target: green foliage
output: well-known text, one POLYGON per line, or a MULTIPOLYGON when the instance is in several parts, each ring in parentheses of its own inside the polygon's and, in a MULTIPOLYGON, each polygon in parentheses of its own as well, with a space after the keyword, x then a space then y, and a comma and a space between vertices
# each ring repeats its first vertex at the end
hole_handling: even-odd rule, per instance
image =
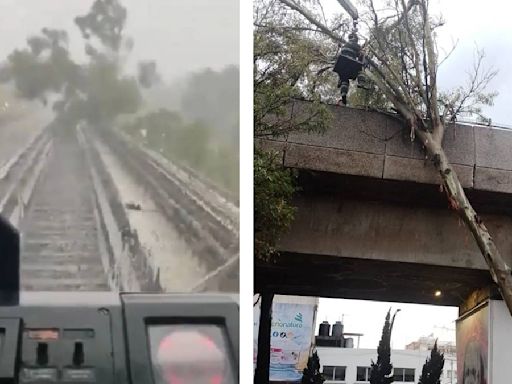
POLYGON ((295 209, 289 203, 295 190, 294 179, 292 171, 281 166, 276 160, 276 155, 271 153, 256 149, 254 157, 254 209, 255 257, 261 260, 268 260, 276 254, 275 243, 286 230, 293 219, 295 209))
MULTIPOLYGON (((233 66, 220 71, 206 70, 192 74, 181 87, 176 84, 172 86, 161 84, 154 88, 144 91, 146 102, 144 106, 146 113, 128 125, 136 129, 135 136, 141 139, 140 130, 147 130, 147 135, 145 144, 169 158, 183 162, 202 174, 237 198, 239 191, 239 92, 239 69, 233 66)), ((144 65, 139 65, 139 85, 147 81, 159 81, 156 69, 149 61, 144 65)))
MULTIPOLYGON (((264 91, 267 86, 272 85, 276 88, 287 88, 290 96, 326 102, 335 102, 337 80, 332 71, 339 45, 315 30, 303 18, 298 16, 280 3, 272 0, 256 0, 254 7, 254 22, 255 26, 254 37, 254 89, 257 94, 261 85, 264 91)), ((337 31, 347 31, 349 21, 345 19, 339 19, 329 27, 337 31)))
POLYGON ((118 0, 96 0, 93 4, 88 14, 75 18, 75 23, 79 28, 84 38, 88 40, 92 38, 96 38, 106 47, 115 52, 119 50, 123 38, 122 34, 127 16, 126 8, 122 6, 118 0))
POLYGON ((392 320, 390 320, 390 311, 388 311, 383 328, 381 339, 377 350, 378 354, 377 362, 371 361, 370 384, 388 384, 393 382, 393 367, 390 360, 391 358, 391 349, 390 344, 391 336, 395 315, 394 315, 392 320))
POLYGON ((13 51, 7 58, 7 64, 4 70, 4 82, 12 80, 15 86, 22 97, 29 99, 40 99, 45 102, 47 92, 60 92, 66 84, 71 79, 78 76, 79 67, 70 59, 67 47, 67 35, 65 31, 54 30, 43 28, 40 36, 36 36, 30 37, 27 41, 29 48, 27 49, 13 51))
POLYGON ((143 61, 138 64, 138 81, 140 85, 144 88, 149 88, 156 84, 160 82, 160 77, 158 73, 157 74, 156 63, 153 61, 143 61))
POLYGON ((127 123, 122 127, 126 132, 149 148, 158 152, 168 159, 185 163, 221 186, 230 191, 233 195, 238 196, 239 169, 238 153, 234 147, 221 143, 216 142, 212 128, 200 122, 186 122, 179 113, 164 109, 158 110, 149 112, 127 123))
MULTIPOLYGON (((431 119, 432 89, 436 88, 436 103, 440 116, 444 116, 447 122, 453 122, 459 116, 479 119, 488 122, 483 113, 483 107, 493 105, 494 99, 498 93, 485 91, 487 87, 498 72, 493 69, 483 70, 483 63, 484 55, 483 51, 476 50, 472 71, 468 72, 468 79, 466 84, 451 90, 440 91, 438 84, 432 84, 429 75, 430 71, 437 72, 441 63, 449 57, 450 52, 444 57, 438 57, 437 39, 437 30, 446 23, 441 17, 430 14, 428 2, 419 1, 415 3, 407 13, 397 2, 390 11, 397 14, 393 17, 385 17, 384 11, 375 10, 371 2, 367 2, 370 19, 366 21, 371 27, 368 32, 368 38, 366 50, 367 57, 378 64, 379 72, 374 68, 368 69, 376 76, 382 78, 399 90, 398 94, 406 95, 406 101, 410 108, 416 109, 424 118, 431 119), (428 38, 433 38, 435 64, 428 56, 428 38), (427 18, 433 35, 426 34, 425 24, 427 18)), ((375 87, 375 95, 378 99, 385 100, 385 104, 377 103, 378 109, 389 109, 393 103, 384 94, 383 90, 375 87)))
POLYGON ((228 138, 238 134, 239 128, 239 69, 235 66, 229 66, 221 71, 214 71, 210 69, 195 73, 190 76, 187 82, 186 87, 181 97, 181 107, 185 118, 194 121, 198 121, 208 125, 214 128, 228 138))
POLYGON ((441 378, 444 366, 444 354, 440 353, 437 347, 437 340, 431 352, 430 358, 427 359, 423 367, 421 376, 418 384, 440 384, 441 382, 440 378, 441 378))
POLYGON ((336 84, 332 71, 334 53, 337 49, 336 44, 318 34, 311 33, 305 28, 303 20, 282 16, 287 14, 279 2, 259 0, 255 2, 254 61, 254 121, 255 137, 280 136, 292 131, 323 131, 329 123, 329 114, 323 102, 336 101, 332 97, 336 84), (304 111, 292 110, 290 106, 294 100, 307 100, 311 102, 304 111))
MULTIPOLYGON (((2 69, 4 82, 12 81, 21 96, 30 99, 41 99, 46 105, 46 98, 51 93, 57 93, 59 98, 55 101, 53 107, 57 114, 57 119, 71 125, 83 119, 93 124, 110 123, 119 115, 136 112, 141 102, 141 96, 136 78, 122 74, 118 60, 117 52, 123 39, 122 33, 126 17, 126 10, 118 0, 96 0, 87 14, 74 20, 86 39, 99 41, 100 46, 95 48, 89 43, 84 46, 90 60, 84 64, 78 64, 71 59, 67 45, 68 37, 65 31, 43 28, 40 35, 27 38, 27 48, 14 51, 8 58, 6 68, 2 69)), ((150 66, 149 73, 155 69, 150 66)))
POLYGON ((135 113, 141 103, 141 95, 136 80, 132 77, 124 76, 120 75, 118 67, 116 63, 106 59, 91 62, 86 71, 87 82, 82 89, 86 95, 84 101, 84 113, 83 118, 91 122, 112 121, 117 115, 124 114, 135 113))
POLYGON ((322 375, 320 371, 320 361, 316 351, 308 358, 307 367, 304 369, 301 384, 322 384, 325 380, 322 375))
MULTIPOLYGON (((337 46, 323 37, 304 28, 304 20, 292 17, 278 1, 256 0, 254 10, 254 138, 261 139, 284 136, 293 131, 314 132, 322 132, 329 126, 331 117, 327 107, 323 102, 333 100, 328 96, 335 87, 335 78, 325 69, 331 69, 333 64, 330 55, 337 50, 337 46)), ((293 219, 295 210, 291 203, 291 199, 295 190, 295 177, 292 171, 279 165, 275 155, 256 148, 254 156, 254 182, 255 258, 267 261, 278 255, 275 246, 280 237, 288 228, 293 219)))
POLYGON ((392 105, 383 93, 379 89, 375 83, 369 79, 367 79, 363 87, 353 85, 350 90, 348 96, 348 105, 350 106, 357 107, 374 110, 386 111, 390 109, 392 105))

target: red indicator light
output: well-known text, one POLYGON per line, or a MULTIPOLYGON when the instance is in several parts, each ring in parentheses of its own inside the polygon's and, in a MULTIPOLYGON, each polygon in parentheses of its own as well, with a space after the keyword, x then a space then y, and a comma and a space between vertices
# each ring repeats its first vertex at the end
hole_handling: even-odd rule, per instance
POLYGON ((59 339, 59 333, 57 329, 30 329, 26 331, 29 339, 44 341, 57 340, 59 339))
POLYGON ((221 350, 211 338, 197 331, 188 329, 189 330, 176 330, 171 332, 160 341, 157 352, 157 362, 161 369, 162 374, 167 384, 183 384, 187 383, 202 384, 223 384, 226 365, 226 358, 224 354, 221 350))

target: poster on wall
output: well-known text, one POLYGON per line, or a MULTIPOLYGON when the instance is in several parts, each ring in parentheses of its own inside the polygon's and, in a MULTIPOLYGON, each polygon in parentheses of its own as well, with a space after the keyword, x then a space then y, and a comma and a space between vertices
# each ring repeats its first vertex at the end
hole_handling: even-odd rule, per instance
POLYGON ((457 375, 459 384, 488 384, 488 364, 489 342, 489 306, 485 305, 483 308, 468 316, 457 321, 456 334, 457 356, 457 375))
POLYGON ((307 364, 312 341, 315 306, 306 304, 274 303, 273 310, 271 336, 270 381, 300 382, 302 378, 302 373, 307 364))
MULTIPOLYGON (((270 372, 270 382, 300 383, 302 377, 302 373, 307 364, 312 343, 314 328, 314 318, 316 309, 316 305, 310 304, 302 304, 274 302, 272 310, 271 341, 270 372)), ((259 305, 254 305, 254 338, 253 345, 254 369, 257 356, 257 338, 259 323, 259 318, 260 310, 259 305)))

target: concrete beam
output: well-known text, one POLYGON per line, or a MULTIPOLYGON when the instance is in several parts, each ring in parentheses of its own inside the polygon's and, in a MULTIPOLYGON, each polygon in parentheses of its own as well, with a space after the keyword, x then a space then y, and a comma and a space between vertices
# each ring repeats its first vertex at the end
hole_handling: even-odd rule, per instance
MULTIPOLYGON (((377 260, 392 262, 413 263, 474 269, 487 271, 487 266, 471 234, 454 213, 447 209, 436 209, 414 206, 402 206, 383 202, 352 200, 343 199, 333 194, 327 195, 316 195, 298 196, 294 203, 297 208, 296 218, 292 224, 288 234, 283 237, 279 245, 280 250, 288 252, 377 260)), ((486 214, 482 216, 506 261, 512 266, 512 217, 486 214)))
MULTIPOLYGON (((263 147, 268 147, 281 153, 284 165, 295 168, 402 181, 409 181, 426 184, 439 184, 441 180, 430 162, 425 160, 425 153, 417 143, 410 140, 410 134, 398 119, 385 114, 340 106, 329 106, 333 116, 333 124, 323 134, 298 132, 290 133, 286 138, 262 141, 263 147)), ((447 127, 443 146, 464 187, 468 189, 505 193, 512 193, 512 131, 489 127, 452 124, 447 127)))
POLYGON ((498 289, 495 285, 488 285, 475 290, 459 305, 459 316, 463 316, 481 304, 491 299, 501 299, 498 289))

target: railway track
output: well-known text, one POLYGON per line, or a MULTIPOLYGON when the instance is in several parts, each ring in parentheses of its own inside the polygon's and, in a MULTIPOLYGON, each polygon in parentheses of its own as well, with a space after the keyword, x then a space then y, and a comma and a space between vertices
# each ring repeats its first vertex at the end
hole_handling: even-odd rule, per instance
POLYGON ((93 135, 96 139, 107 144, 114 154, 120 159, 127 170, 143 183, 150 194, 158 209, 179 232, 180 236, 185 239, 195 254, 212 274, 210 281, 198 281, 196 286, 198 290, 209 288, 238 291, 238 265, 239 249, 238 210, 236 206, 200 180, 197 175, 191 173, 133 142, 115 130, 107 129, 95 129, 93 135), (210 285, 212 280, 216 280, 215 285, 210 285))
POLYGON ((94 198, 93 186, 86 159, 75 135, 71 132, 66 133, 60 132, 52 137, 52 150, 34 188, 32 196, 20 224, 21 235, 21 287, 26 290, 63 291, 75 291, 79 290, 94 291, 110 290, 102 261, 105 252, 97 208, 94 198))
POLYGON ((208 272, 204 279, 190 283, 194 290, 238 290, 238 208, 206 184, 196 175, 131 142, 115 131, 92 130, 89 126, 86 134, 70 129, 57 129, 44 130, 0 172, 0 212, 20 228, 21 236, 21 284, 23 290, 83 290, 94 291, 124 289, 159 290, 159 270, 152 265, 137 243, 130 240, 125 245, 125 232, 129 225, 123 202, 114 194, 109 194, 113 189, 98 184, 113 183, 108 172, 96 157, 92 142, 99 140, 106 144, 127 169, 150 193, 156 207, 176 229, 208 272), (139 280, 131 285, 130 280, 139 280))

